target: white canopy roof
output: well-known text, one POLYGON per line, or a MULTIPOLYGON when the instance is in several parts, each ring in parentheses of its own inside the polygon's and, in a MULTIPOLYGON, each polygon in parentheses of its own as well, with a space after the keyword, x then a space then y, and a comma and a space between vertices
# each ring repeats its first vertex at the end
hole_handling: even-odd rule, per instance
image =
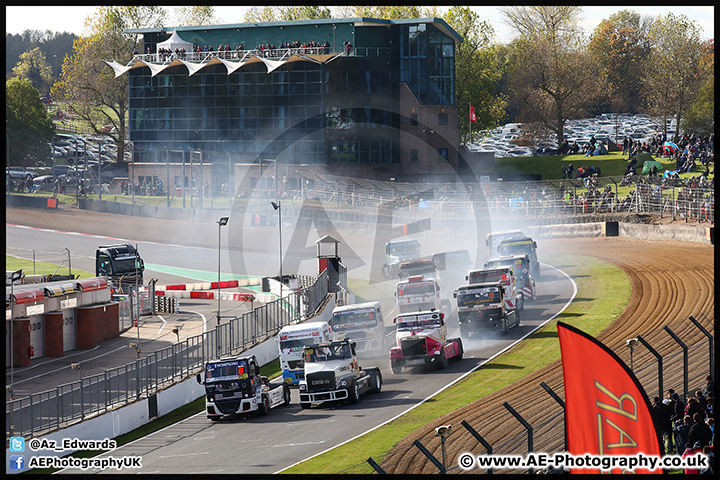
POLYGON ((158 43, 156 47, 159 52, 160 48, 168 49, 174 52, 176 49, 180 49, 184 48, 186 52, 192 52, 193 43, 185 41, 174 30, 170 38, 162 42, 158 43))

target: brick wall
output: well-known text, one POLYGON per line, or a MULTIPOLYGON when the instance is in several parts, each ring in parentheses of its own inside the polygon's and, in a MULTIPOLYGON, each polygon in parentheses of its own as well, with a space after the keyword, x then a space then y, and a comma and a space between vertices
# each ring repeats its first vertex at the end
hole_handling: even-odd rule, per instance
POLYGON ((26 367, 30 365, 30 360, 31 360, 29 352, 30 342, 30 318, 15 318, 13 326, 13 362, 15 367, 26 367))
POLYGON ((45 338, 45 357, 62 357, 64 354, 63 321, 63 316, 62 312, 49 312, 44 314, 45 338))
POLYGON ((77 330, 77 349, 84 349, 93 347, 102 342, 119 336, 119 303, 109 303, 104 305, 96 305, 77 308, 76 312, 77 330))

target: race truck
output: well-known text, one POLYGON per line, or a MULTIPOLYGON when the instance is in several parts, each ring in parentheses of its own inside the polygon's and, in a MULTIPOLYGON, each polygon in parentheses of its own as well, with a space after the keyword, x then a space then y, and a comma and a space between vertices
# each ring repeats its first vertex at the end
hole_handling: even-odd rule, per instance
POLYGON ((288 405, 291 399, 289 386, 281 382, 270 384, 267 377, 260 375, 260 368, 255 355, 226 357, 211 361, 205 365, 204 382, 199 372, 196 377, 196 381, 205 386, 206 413, 208 418, 214 421, 220 420, 223 415, 242 414, 256 411, 261 415, 266 415, 271 409, 281 405, 288 405))
POLYGON ((397 283, 395 291, 397 311, 400 313, 415 312, 433 309, 442 310, 443 302, 441 298, 440 287, 438 282, 434 277, 426 278, 422 275, 416 275, 406 279, 397 283))
POLYGON ((526 237, 522 230, 504 230, 502 231, 491 232, 486 235, 487 259, 499 256, 498 247, 503 240, 513 238, 526 237))
POLYGON ((514 268, 511 266, 501 266, 503 267, 486 268, 478 270, 471 270, 466 278, 469 284, 474 284, 490 282, 499 282, 505 287, 504 292, 504 298, 506 305, 508 311, 516 309, 521 311, 524 310, 524 295, 518 291, 514 274, 514 268))
POLYGON ((305 374, 299 385, 299 399, 302 409, 310 408, 311 404, 332 401, 348 400, 352 403, 357 403, 362 395, 368 392, 380 392, 382 385, 382 375, 379 367, 372 367, 364 369, 358 365, 355 348, 355 343, 346 338, 342 340, 308 346, 304 349, 304 364, 305 374))
POLYGON ((400 263, 398 269, 398 278, 407 278, 411 276, 423 275, 427 278, 434 277, 439 281, 439 277, 438 272, 431 257, 427 257, 419 259, 411 260, 400 263))
POLYGON ((504 266, 512 266, 514 270, 514 274, 516 281, 516 285, 523 294, 525 299, 534 301, 537 297, 535 280, 530 273, 530 262, 528 254, 519 254, 510 256, 486 260, 485 265, 486 268, 492 268, 504 266))
POLYGON ((472 266, 469 255, 468 250, 458 250, 454 251, 436 253, 432 255, 433 262, 437 271, 441 273, 443 279, 443 283, 446 287, 450 285, 452 291, 455 287, 464 283, 464 275, 472 266))
POLYGON ((113 287, 122 291, 123 287, 136 284, 142 287, 143 281, 144 263, 137 250, 133 245, 127 244, 99 246, 96 251, 96 276, 108 277, 113 287))
POLYGON ((520 323, 520 315, 518 309, 508 309, 506 303, 503 299, 503 290, 510 287, 503 286, 501 282, 492 282, 480 283, 461 286, 454 293, 457 303, 459 322, 461 337, 468 338, 473 331, 486 328, 507 333, 511 326, 517 327, 520 323))
POLYGON ((529 256, 530 266, 530 273, 535 278, 540 278, 541 274, 540 270, 540 266, 537 255, 537 244, 529 237, 517 237, 515 238, 503 240, 498 246, 498 251, 501 256, 507 256, 519 254, 526 254, 529 256))
POLYGON ((462 360, 463 350, 461 338, 447 339, 447 329, 443 313, 435 310, 399 314, 394 320, 396 327, 396 345, 390 349, 390 362, 393 373, 397 374, 401 372, 403 367, 431 364, 441 369, 445 367, 448 361, 452 359, 462 360))
POLYGON ((386 347, 385 338, 385 329, 381 306, 378 301, 342 306, 334 308, 332 314, 331 326, 336 339, 348 338, 356 343, 357 352, 370 351, 385 351, 386 347))
POLYGON ((397 278, 399 264, 405 261, 420 258, 420 243, 416 240, 402 240, 400 241, 392 241, 386 243, 386 263, 382 265, 382 272, 383 278, 397 278))
POLYGON ((279 342, 279 358, 284 382, 289 385, 297 385, 299 381, 304 376, 303 357, 303 352, 306 345, 310 345, 332 341, 334 339, 331 326, 326 322, 320 321, 308 322, 290 325, 283 327, 278 334, 279 342))

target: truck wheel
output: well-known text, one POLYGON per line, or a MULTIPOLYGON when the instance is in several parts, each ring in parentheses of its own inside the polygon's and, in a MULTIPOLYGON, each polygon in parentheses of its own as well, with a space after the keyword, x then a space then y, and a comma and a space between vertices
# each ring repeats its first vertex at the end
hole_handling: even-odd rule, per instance
POLYGON ((440 369, 445 369, 447 365, 447 360, 445 352, 445 349, 443 348, 440 355, 440 359, 438 363, 437 364, 437 368, 440 369))
POLYGON ((400 374, 402 370, 402 366, 400 364, 397 360, 391 360, 391 369, 394 374, 400 374))
POLYGON ((359 387, 356 382, 353 381, 352 385, 349 387, 348 392, 348 397, 351 403, 358 403, 360 400, 360 391, 359 387))
POLYGON ((382 385, 382 378, 381 374, 379 370, 377 370, 373 376, 371 380, 372 384, 371 392, 375 393, 379 393, 381 391, 382 385))
POLYGON ((283 405, 289 405, 291 401, 291 395, 289 386, 285 383, 283 386, 283 405))
POLYGON ((270 409, 269 400, 267 396, 268 395, 262 395, 262 399, 259 405, 258 404, 258 409, 259 415, 263 416, 267 415, 270 409))
POLYGON ((515 327, 519 327, 520 323, 520 312, 516 312, 515 315, 515 327))
POLYGON ((309 409, 311 407, 311 403, 307 402, 300 402, 300 405, 302 409, 309 409))

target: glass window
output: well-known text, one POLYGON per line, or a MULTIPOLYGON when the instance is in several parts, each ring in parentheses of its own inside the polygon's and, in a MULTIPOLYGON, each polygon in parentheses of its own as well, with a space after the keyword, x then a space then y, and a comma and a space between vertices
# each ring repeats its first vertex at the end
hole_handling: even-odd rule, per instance
POLYGON ((448 122, 448 115, 444 113, 440 113, 439 115, 438 113, 438 126, 447 126, 448 122))
POLYGON ((418 115, 416 114, 411 114, 410 117, 410 126, 418 126, 418 115))
POLYGON ((411 149, 411 159, 410 157, 411 162, 418 162, 418 149, 411 149))
POLYGON ((448 149, 446 148, 440 148, 442 149, 438 149, 438 160, 441 161, 447 161, 448 159, 448 149))

